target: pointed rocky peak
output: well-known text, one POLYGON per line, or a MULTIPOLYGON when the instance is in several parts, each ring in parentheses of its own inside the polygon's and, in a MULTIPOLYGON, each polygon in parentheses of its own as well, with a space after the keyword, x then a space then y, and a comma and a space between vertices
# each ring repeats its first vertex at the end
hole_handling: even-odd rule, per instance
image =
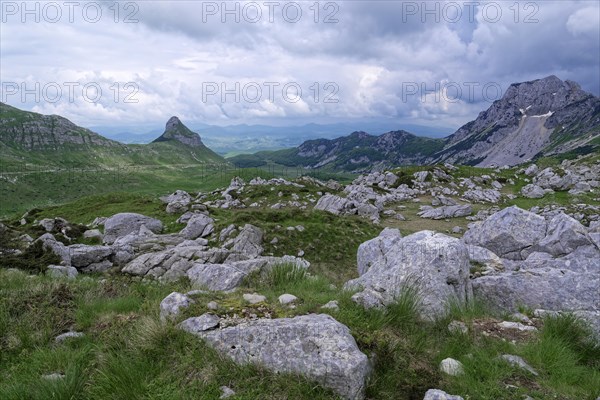
POLYGON ((185 127, 181 121, 177 116, 173 116, 168 120, 166 124, 165 131, 169 131, 176 130, 182 126, 185 127))
POLYGON ((573 103, 578 102, 591 96, 590 94, 583 91, 578 83, 568 80, 564 81, 553 75, 544 78, 525 82, 512 84, 507 90, 500 102, 503 103, 505 109, 511 107, 523 115, 534 116, 542 115, 562 109, 573 103))
POLYGON ((184 144, 194 147, 204 146, 199 135, 185 126, 177 116, 173 116, 167 121, 164 133, 160 137, 152 142, 178 141, 184 144))

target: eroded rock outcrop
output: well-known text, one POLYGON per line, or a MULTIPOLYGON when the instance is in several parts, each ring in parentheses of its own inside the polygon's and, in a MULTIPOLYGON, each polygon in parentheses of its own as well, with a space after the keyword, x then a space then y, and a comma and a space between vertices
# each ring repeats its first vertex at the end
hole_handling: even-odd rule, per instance
POLYGON ((160 233, 163 228, 162 221, 136 213, 120 213, 107 218, 104 224, 104 244, 111 244, 119 238, 138 231, 142 225, 154 233, 160 233))
POLYGON ((421 231, 403 238, 396 242, 380 261, 375 263, 359 278, 349 281, 345 285, 345 289, 360 289, 353 297, 354 301, 367 307, 381 307, 393 303, 402 291, 414 287, 418 292, 420 312, 423 319, 433 319, 444 314, 449 301, 467 302, 472 295, 469 273, 470 268, 468 252, 463 242, 453 237, 431 231, 421 231))
POLYGON ((311 314, 292 318, 270 319, 261 319, 243 322, 239 325, 221 328, 217 327, 214 315, 209 323, 200 324, 187 320, 180 324, 181 328, 201 338, 210 346, 225 356, 240 364, 254 364, 278 373, 300 374, 331 389, 344 399, 355 400, 363 399, 367 379, 371 370, 367 356, 360 351, 348 328, 327 314, 311 314))

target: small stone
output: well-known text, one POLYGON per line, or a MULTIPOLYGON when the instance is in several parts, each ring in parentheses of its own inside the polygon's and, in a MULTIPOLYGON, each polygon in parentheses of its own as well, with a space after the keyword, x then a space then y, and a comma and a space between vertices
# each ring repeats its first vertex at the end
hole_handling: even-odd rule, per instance
POLYGON ((81 332, 76 332, 70 331, 57 336, 55 339, 56 344, 57 343, 62 343, 68 339, 73 338, 79 338, 85 336, 85 334, 81 332))
POLYGON ((464 373, 463 365, 457 360, 451 358, 447 358, 442 360, 439 367, 441 372, 445 373, 452 376, 458 376, 464 373))
POLYGON ((515 322, 504 321, 498 324, 499 327, 506 329, 514 329, 520 331, 537 331, 537 328, 519 323, 515 322))
POLYGON ((423 400, 464 400, 463 397, 459 396, 450 395, 447 393, 441 390, 435 389, 429 389, 425 394, 425 396, 423 400))
POLYGON ((504 354, 499 357, 501 359, 507 362, 513 366, 518 367, 527 371, 536 376, 540 375, 528 364, 520 357, 515 355, 504 354))
POLYGON ((226 399, 237 394, 232 389, 226 386, 221 386, 220 389, 222 393, 219 399, 226 399))
POLYGON ((85 239, 86 238, 97 238, 101 239, 103 238, 103 234, 97 229, 93 229, 89 230, 86 230, 83 235, 85 239))
POLYGON ((273 245, 278 243, 278 239, 279 238, 275 237, 270 241, 270 244, 274 244, 273 245))
POLYGON ((252 304, 256 304, 261 302, 265 302, 266 301, 266 297, 262 295, 255 293, 253 294, 244 294, 243 297, 244 300, 252 304))
POLYGON ((303 250, 300 250, 297 254, 298 257, 303 257, 305 253, 303 250))
POLYGON ((295 228, 297 231, 302 232, 305 230, 304 226, 300 225, 297 225, 295 228))
POLYGON ((451 321, 449 325, 448 326, 448 331, 452 333, 458 333, 467 334, 468 332, 468 328, 465 323, 464 323, 460 321, 451 321))
POLYGON ((205 290, 195 289, 196 290, 192 290, 186 293, 186 296, 193 296, 205 294, 209 294, 210 292, 205 290))
POLYGON ((65 378, 65 375, 60 373, 50 373, 52 374, 47 374, 42 376, 43 379, 51 381, 56 381, 61 380, 65 378))
POLYGON ((206 313, 198 317, 194 317, 187 319, 179 324, 178 328, 193 334, 197 334, 205 331, 213 329, 219 326, 220 322, 220 318, 212 314, 206 313))
POLYGON ((398 213, 394 216, 397 220, 402 221, 406 221, 406 219, 402 214, 398 213))
POLYGON ((457 234, 462 233, 463 229, 459 226, 454 226, 452 229, 452 233, 457 234))
POLYGON ((207 308, 211 310, 217 310, 219 307, 218 303, 214 302, 216 301, 212 301, 208 303, 207 304, 207 308))
POLYGON ((524 324, 532 324, 532 322, 530 318, 525 315, 521 313, 515 313, 511 315, 511 319, 515 320, 524 324))
POLYGON ((79 274, 76 268, 71 266, 62 266, 50 265, 47 269, 46 274, 53 278, 58 278, 75 279, 79 274))
POLYGON ((173 320, 181 311, 181 309, 189 307, 195 301, 186 295, 177 292, 173 292, 164 299, 162 301, 160 304, 160 318, 162 322, 166 322, 168 320, 173 320))
POLYGON ((284 294, 278 297, 280 304, 285 305, 295 302, 297 299, 297 297, 293 295, 289 294, 284 294))
POLYGON ((333 300, 331 301, 330 301, 321 307, 321 308, 326 309, 331 309, 336 311, 339 310, 338 300, 333 300))

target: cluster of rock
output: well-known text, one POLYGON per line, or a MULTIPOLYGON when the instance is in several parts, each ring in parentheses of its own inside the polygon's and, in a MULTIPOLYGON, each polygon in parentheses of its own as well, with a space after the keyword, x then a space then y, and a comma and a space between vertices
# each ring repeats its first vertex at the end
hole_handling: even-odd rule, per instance
POLYGON ((546 218, 517 207, 510 207, 499 212, 482 222, 474 223, 463 237, 463 241, 467 244, 488 250, 500 259, 503 268, 491 268, 488 274, 473 279, 472 283, 474 295, 502 310, 516 311, 519 306, 530 307, 538 315, 552 313, 571 312, 588 321, 600 336, 600 241, 600 223, 593 223, 587 228, 571 217, 563 213, 559 213, 551 218, 546 218))
MULTIPOLYGON (((245 277, 250 273, 266 271, 278 264, 291 264, 301 268, 308 268, 309 264, 306 260, 292 256, 277 257, 263 256, 263 232, 258 228, 250 224, 238 228, 232 225, 223 230, 220 235, 221 247, 210 247, 208 238, 216 236, 214 221, 206 211, 195 210, 195 212, 187 211, 177 221, 186 225, 179 233, 161 234, 164 225, 159 220, 136 213, 121 213, 96 222, 104 225, 104 233, 98 232, 103 242, 100 246, 79 244, 66 245, 58 240, 50 233, 46 233, 36 240, 43 242, 43 247, 57 255, 61 260, 61 265, 49 266, 49 274, 56 276, 75 277, 80 272, 103 272, 115 267, 120 267, 122 272, 131 275, 163 281, 173 281, 183 277, 189 278, 193 284, 212 290, 231 290, 241 285, 245 277)), ((179 191, 164 199, 169 205, 186 203, 182 199, 191 198, 185 192, 179 191)), ((180 212, 185 208, 172 206, 180 212)))
POLYGON ((421 317, 427 320, 432 320, 443 315, 446 310, 445 306, 452 300, 464 303, 472 299, 472 289, 469 277, 470 266, 467 246, 459 239, 430 231, 423 231, 404 237, 396 229, 385 229, 378 237, 364 243, 359 247, 357 256, 359 277, 346 283, 344 288, 358 291, 351 299, 367 308, 381 308, 394 303, 405 290, 411 290, 416 293, 421 317))
POLYGON ((201 338, 211 347, 239 364, 252 364, 261 366, 277 373, 289 373, 302 375, 330 389, 343 398, 354 400, 363 399, 367 380, 371 371, 371 363, 365 354, 360 351, 348 328, 327 314, 311 314, 288 318, 247 320, 233 326, 222 323, 222 319, 212 314, 204 314, 198 317, 189 318, 178 325, 182 329, 201 338))
POLYGON ((357 259, 359 278, 346 282, 345 289, 359 290, 353 297, 354 301, 366 307, 384 307, 395 302, 405 290, 417 290, 421 318, 433 319, 445 313, 448 302, 466 302, 474 296, 503 311, 515 312, 519 306, 530 307, 538 315, 566 312, 573 313, 590 322, 596 333, 600 334, 600 222, 594 222, 588 228, 564 213, 559 213, 548 219, 514 206, 497 212, 484 221, 471 224, 463 238, 459 239, 430 231, 421 231, 403 238, 398 230, 385 228, 379 236, 362 244, 358 250, 357 259))
MULTIPOLYGON (((199 200, 204 200, 204 205, 216 208, 228 209, 231 208, 254 208, 262 206, 268 206, 273 209, 280 209, 286 207, 305 209, 310 205, 316 202, 316 198, 310 193, 301 198, 298 194, 294 193, 291 196, 291 200, 286 201, 282 200, 283 192, 277 189, 282 187, 305 188, 305 185, 297 182, 292 182, 282 178, 275 178, 267 180, 263 178, 258 177, 251 180, 247 183, 239 177, 234 177, 227 188, 211 192, 210 196, 218 196, 217 199, 208 200, 206 195, 199 196, 199 200), (258 201, 252 201, 250 197, 243 198, 247 188, 251 188, 256 186, 267 186, 271 188, 271 191, 278 191, 278 201, 272 204, 268 203, 267 199, 261 199, 258 201)), ((297 181, 324 188, 328 187, 329 184, 313 178, 303 177, 297 181)))
POLYGON ((571 162, 566 160, 561 163, 559 168, 555 169, 551 167, 540 170, 535 163, 526 168, 518 171, 531 178, 532 182, 522 188, 521 192, 523 196, 530 198, 542 198, 545 194, 557 191, 567 191, 571 194, 579 194, 588 193, 600 187, 600 167, 598 164, 590 165, 575 165, 571 162))
POLYGON ((380 216, 397 216, 401 221, 405 218, 392 209, 386 208, 389 204, 407 201, 417 201, 419 196, 429 195, 433 198, 431 206, 422 206, 419 214, 422 218, 437 219, 445 219, 469 216, 473 213, 471 202, 496 204, 501 201, 502 195, 499 190, 504 186, 495 178, 495 174, 456 179, 450 174, 457 168, 448 164, 434 167, 429 171, 418 171, 412 175, 410 187, 407 183, 399 184, 401 178, 392 172, 374 172, 367 175, 361 175, 350 184, 344 188, 342 194, 335 194, 327 193, 320 198, 314 208, 318 210, 323 210, 338 215, 357 215, 365 217, 376 223, 380 221, 380 216), (456 197, 466 204, 460 204, 450 196, 456 197))

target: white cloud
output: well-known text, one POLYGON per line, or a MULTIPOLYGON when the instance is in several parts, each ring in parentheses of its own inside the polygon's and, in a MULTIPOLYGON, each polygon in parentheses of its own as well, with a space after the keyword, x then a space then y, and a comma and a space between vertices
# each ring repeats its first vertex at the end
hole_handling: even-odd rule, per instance
POLYGON ((600 36, 600 5, 596 4, 595 5, 578 10, 569 16, 566 24, 567 30, 575 36, 584 35, 588 35, 597 37, 600 36))
POLYGON ((600 81, 597 72, 600 65, 598 7, 585 1, 548 1, 535 3, 536 8, 525 8, 527 3, 519 3, 519 13, 515 15, 514 3, 502 3, 502 18, 494 23, 484 12, 485 2, 476 11, 474 21, 468 21, 465 13, 457 23, 420 13, 408 14, 407 2, 373 1, 337 2, 339 9, 320 9, 318 24, 313 19, 312 2, 302 3, 304 17, 297 23, 286 22, 280 11, 271 24, 264 9, 262 19, 257 23, 221 21, 221 15, 206 15, 206 2, 136 2, 138 23, 114 23, 107 7, 100 22, 90 24, 80 17, 73 23, 23 23, 13 16, 0 25, 1 81, 28 85, 73 82, 81 84, 97 83, 103 88, 103 97, 95 104, 87 103, 80 94, 74 103, 62 98, 58 103, 37 102, 28 95, 23 103, 21 93, 2 99, 17 107, 64 115, 83 125, 130 125, 150 123, 160 126, 173 114, 189 121, 211 123, 247 123, 280 124, 281 120, 318 121, 370 118, 395 118, 401 123, 428 123, 456 127, 473 118, 490 104, 483 96, 482 87, 495 82, 505 90, 511 82, 534 79, 552 74, 580 82, 586 90, 600 95, 600 81), (242 86, 252 81, 263 87, 270 82, 278 82, 273 103, 263 97, 257 102, 235 101, 230 94, 223 103, 220 92, 206 97, 206 84, 234 88, 237 81, 242 86), (443 82, 464 88, 459 101, 447 101, 440 93, 421 96, 443 82), (302 99, 294 103, 282 99, 281 89, 288 82, 302 87, 302 99), (337 84, 336 102, 323 103, 327 83, 337 84), (124 95, 133 93, 123 87, 128 81, 137 85, 136 103, 124 103, 124 95), (323 24, 322 19, 333 10, 339 23, 323 24), (417 84, 418 92, 407 96, 407 86, 417 84), (470 98, 467 85, 478 85, 470 98), (538 23, 525 23, 526 17, 537 19, 538 23), (115 83, 119 89, 119 99, 115 101, 115 83), (318 86, 319 102, 314 98, 318 86))

